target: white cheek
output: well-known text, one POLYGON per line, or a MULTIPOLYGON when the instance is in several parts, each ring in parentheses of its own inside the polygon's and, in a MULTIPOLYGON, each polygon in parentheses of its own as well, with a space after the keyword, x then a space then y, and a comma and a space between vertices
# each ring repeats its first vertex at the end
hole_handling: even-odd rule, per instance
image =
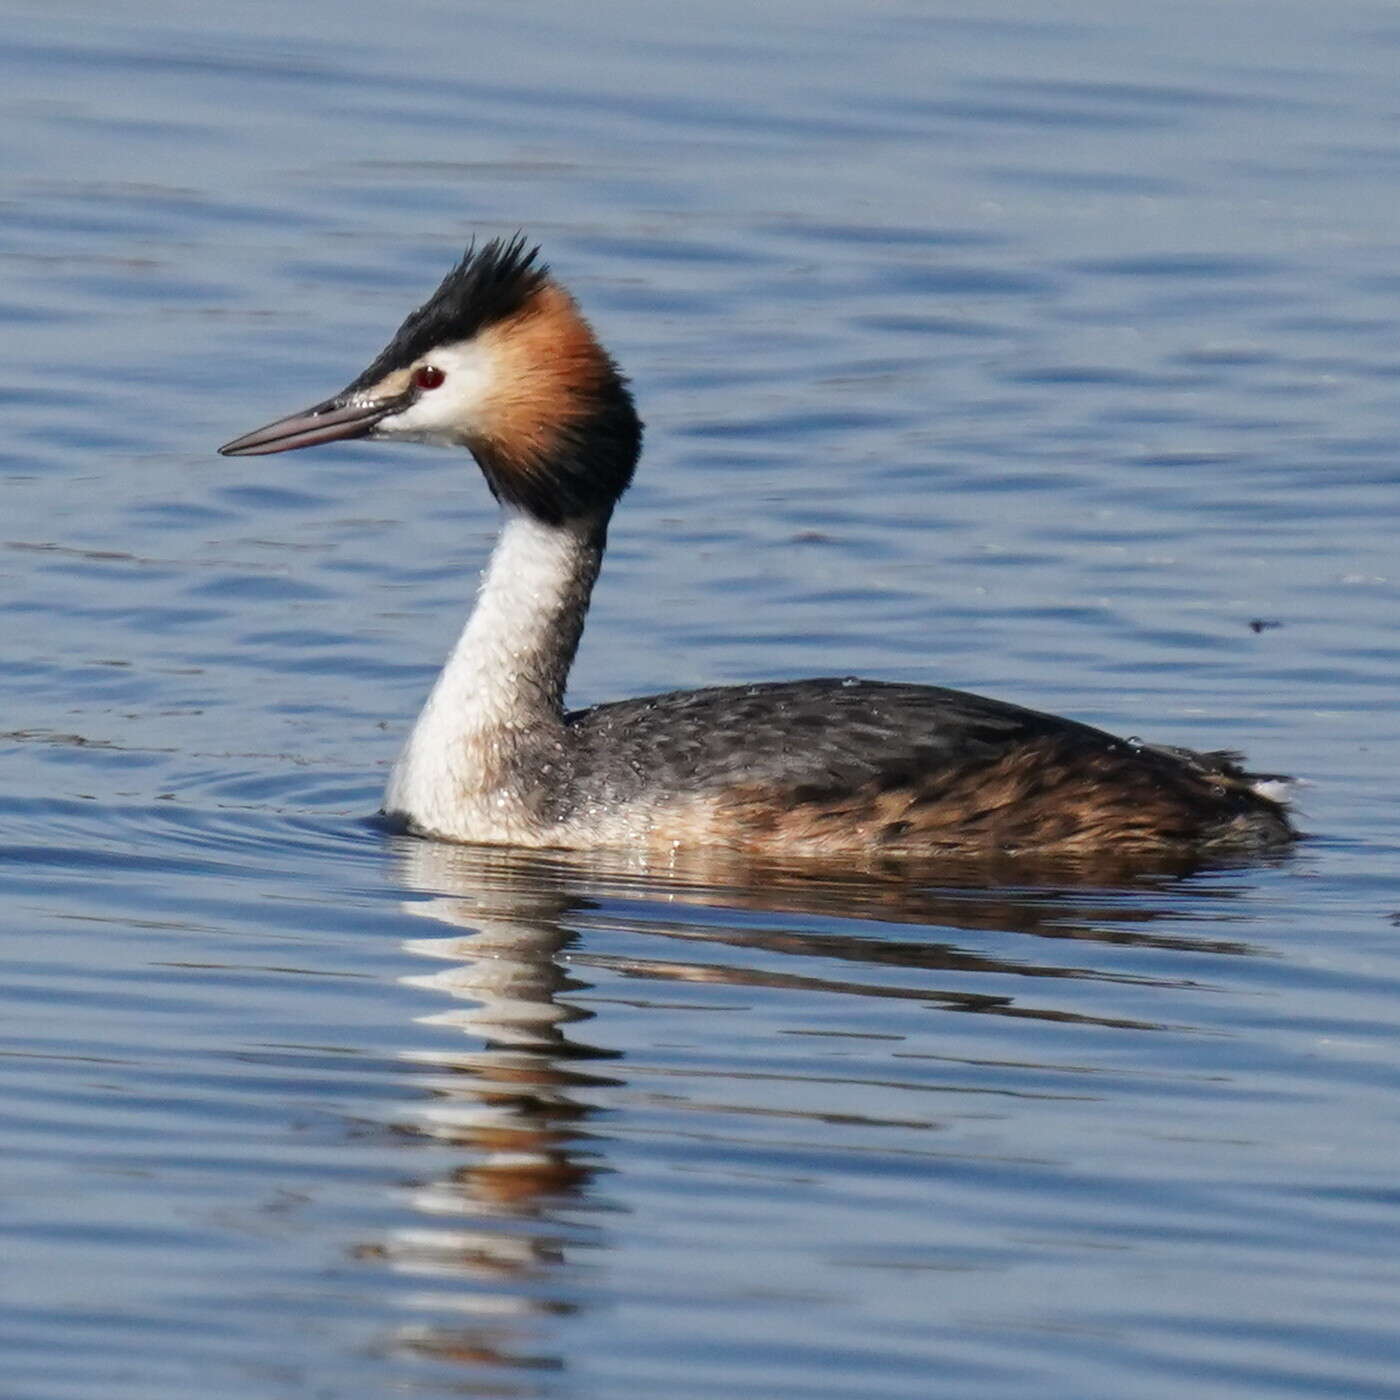
POLYGON ((426 361, 442 371, 446 378, 438 388, 421 392, 415 402, 402 412, 382 419, 377 426, 375 436, 455 444, 470 436, 481 418, 483 409, 493 390, 496 378, 492 358, 481 346, 469 343, 442 347, 431 354, 426 361))

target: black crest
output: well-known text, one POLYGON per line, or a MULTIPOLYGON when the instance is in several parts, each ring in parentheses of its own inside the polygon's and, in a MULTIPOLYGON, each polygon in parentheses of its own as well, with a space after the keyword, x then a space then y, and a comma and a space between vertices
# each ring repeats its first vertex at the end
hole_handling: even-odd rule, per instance
POLYGON ((538 261, 539 248, 528 244, 522 234, 508 239, 492 239, 478 250, 473 242, 427 301, 408 316, 386 348, 346 390, 347 395, 369 387, 395 369, 406 366, 436 346, 469 339, 484 328, 516 313, 545 284, 549 268, 538 261))

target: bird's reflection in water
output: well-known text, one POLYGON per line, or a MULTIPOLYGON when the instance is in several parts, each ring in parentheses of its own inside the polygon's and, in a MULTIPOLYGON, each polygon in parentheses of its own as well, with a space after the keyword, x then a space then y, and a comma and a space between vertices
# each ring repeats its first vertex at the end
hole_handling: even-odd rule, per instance
MULTIPOLYGON (((414 1228, 397 1231, 377 1252, 399 1271, 441 1281, 409 1300, 436 1320, 399 1330, 400 1348, 490 1372, 558 1368, 558 1358, 533 1352, 537 1319, 572 1312, 578 1304, 570 1283, 571 1253, 595 1244, 595 1230, 584 1221, 564 1218, 565 1209, 584 1205, 596 1165, 583 1124, 590 1110, 584 1092, 611 1082, 589 1066, 610 1056, 582 1041, 575 1028, 593 1014, 559 999, 574 987, 560 956, 574 936, 562 918, 574 900, 557 880, 534 878, 527 866, 436 843, 404 841, 397 871, 406 887, 429 897, 404 903, 405 911, 443 929, 403 943, 406 951, 437 966, 400 980, 451 1002, 417 1019, 423 1024, 462 1032, 462 1047, 402 1052, 422 1066, 423 1100, 401 1131, 465 1150, 459 1166, 412 1189, 411 1202, 424 1221, 414 1228)), ((483 1384, 467 1394, 522 1394, 529 1390, 483 1384)))
POLYGON ((548 1342, 548 1321, 603 1300, 597 1268, 608 1246, 607 1139, 589 1128, 589 1117, 627 1102, 628 1066, 617 1054, 590 1043, 584 1027, 594 1016, 570 996, 590 987, 579 975, 730 987, 916 1001, 929 1008, 1140 1030, 1161 1029, 1155 1022, 1068 1008, 1039 993, 1066 979, 1170 986, 1156 958, 1153 975, 1095 968, 1092 944, 1245 957, 1251 945, 1212 934, 1239 889, 1217 876, 1200 886, 1182 868, 987 865, 851 872, 749 865, 713 858, 664 868, 552 854, 513 853, 400 838, 395 844, 397 875, 413 896, 403 907, 426 925, 404 948, 435 965, 402 980, 441 1002, 419 1022, 461 1032, 462 1044, 405 1053, 420 1065, 424 1101, 400 1128, 418 1139, 462 1149, 462 1159, 447 1172, 412 1187, 411 1203, 421 1220, 368 1251, 424 1283, 409 1300, 422 1320, 399 1331, 398 1346, 470 1369, 470 1394, 530 1394, 521 1370, 561 1367, 548 1342), (626 955, 590 947, 589 930, 621 926, 642 937, 642 952, 626 955), (1028 936, 1008 958, 977 947, 977 935, 992 931, 1028 936), (881 935, 890 924, 923 926, 927 936, 881 935), (985 973, 995 992, 966 989, 985 973), (1086 954, 1064 961, 1067 938, 1086 954))

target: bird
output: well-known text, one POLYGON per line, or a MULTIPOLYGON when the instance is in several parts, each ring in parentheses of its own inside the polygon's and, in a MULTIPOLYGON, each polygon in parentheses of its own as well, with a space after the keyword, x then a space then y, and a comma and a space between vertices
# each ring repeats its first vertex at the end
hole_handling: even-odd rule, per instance
POLYGON ((417 442, 467 450, 501 508, 502 525, 468 618, 391 772, 382 812, 399 830, 443 841, 547 850, 655 853, 718 849, 754 857, 831 858, 1053 855, 1247 855, 1279 850, 1297 838, 1281 778, 1245 772, 1239 755, 1154 745, 1014 704, 951 689, 846 676, 708 687, 567 709, 564 694, 615 509, 638 465, 643 430, 627 380, 536 246, 520 234, 472 245, 363 372, 334 397, 236 438, 218 450, 230 458, 277 453, 350 439, 417 442))

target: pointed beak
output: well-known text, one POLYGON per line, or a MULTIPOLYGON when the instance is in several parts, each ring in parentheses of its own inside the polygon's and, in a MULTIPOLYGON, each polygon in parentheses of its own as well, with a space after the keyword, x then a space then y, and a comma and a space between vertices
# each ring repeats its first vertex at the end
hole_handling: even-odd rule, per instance
POLYGON ((224 444, 218 450, 221 455, 232 456, 265 455, 366 436, 380 420, 406 407, 411 396, 405 394, 382 398, 362 398, 346 399, 344 395, 328 400, 306 411, 285 417, 224 444))

